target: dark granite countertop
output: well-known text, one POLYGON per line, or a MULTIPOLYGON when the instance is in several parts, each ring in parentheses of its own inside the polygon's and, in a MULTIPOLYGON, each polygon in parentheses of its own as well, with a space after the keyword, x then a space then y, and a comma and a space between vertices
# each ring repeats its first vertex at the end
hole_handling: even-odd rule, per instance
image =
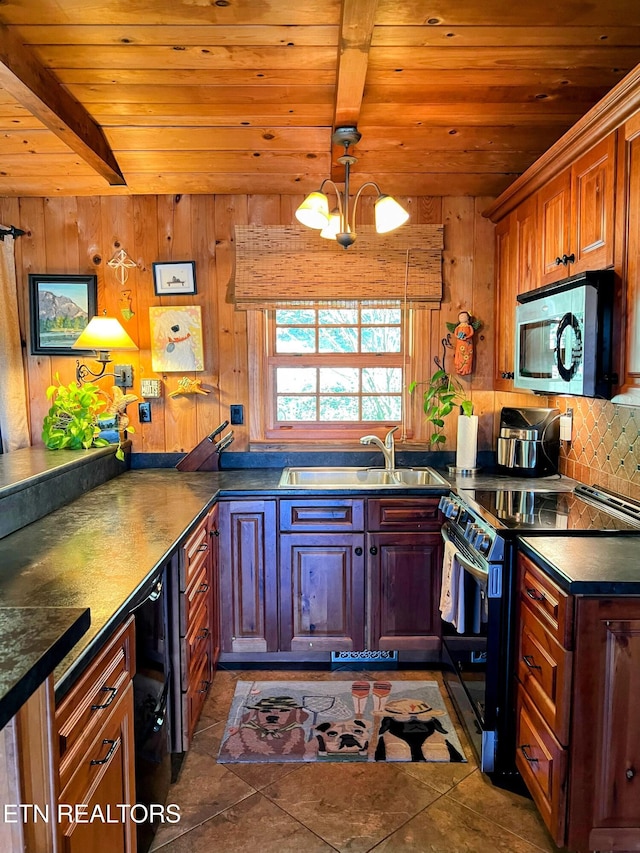
POLYGON ((87 608, 63 608, 37 606, 33 607, 12 607, 0 608, 0 730, 4 727, 19 709, 48 677, 88 629, 90 624, 90 614, 87 608))
POLYGON ((28 447, 0 455, 0 499, 26 488, 31 488, 40 482, 59 475, 63 471, 81 467, 90 463, 102 456, 112 456, 115 452, 115 446, 111 446, 84 450, 55 452, 42 447, 28 447))
POLYGON ((546 536, 520 539, 520 549, 538 563, 567 593, 583 595, 640 595, 640 565, 638 559, 640 544, 640 535, 610 536, 546 536))

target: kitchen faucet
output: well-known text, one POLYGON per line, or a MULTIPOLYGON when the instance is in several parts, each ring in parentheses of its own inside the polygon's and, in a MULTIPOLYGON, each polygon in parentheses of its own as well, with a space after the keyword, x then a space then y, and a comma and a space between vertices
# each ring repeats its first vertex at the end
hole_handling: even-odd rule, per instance
POLYGON ((399 427, 395 426, 387 432, 384 442, 377 436, 372 434, 361 437, 360 444, 375 444, 383 453, 385 461, 385 470, 390 471, 395 471, 395 447, 393 434, 399 427))

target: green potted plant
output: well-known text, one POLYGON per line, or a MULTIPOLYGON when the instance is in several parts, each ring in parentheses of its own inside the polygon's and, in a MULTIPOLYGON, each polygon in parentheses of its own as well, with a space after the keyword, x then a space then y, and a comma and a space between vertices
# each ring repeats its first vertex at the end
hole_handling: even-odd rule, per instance
POLYGON ((123 460, 122 440, 127 423, 122 424, 123 410, 121 400, 119 405, 97 386, 90 383, 63 385, 56 373, 57 385, 50 385, 45 393, 52 404, 43 422, 42 438, 46 447, 53 450, 64 449, 85 449, 110 445, 110 441, 100 436, 100 417, 106 414, 116 415, 119 427, 119 437, 116 458, 123 460))
POLYGON ((426 386, 423 395, 423 408, 426 418, 433 426, 433 431, 430 437, 430 444, 442 444, 447 440, 441 431, 444 426, 444 420, 456 407, 460 407, 463 415, 469 416, 473 415, 473 404, 461 382, 456 379, 439 366, 427 383, 422 383, 415 381, 410 384, 409 389, 410 393, 414 392, 416 388, 422 385, 426 386))

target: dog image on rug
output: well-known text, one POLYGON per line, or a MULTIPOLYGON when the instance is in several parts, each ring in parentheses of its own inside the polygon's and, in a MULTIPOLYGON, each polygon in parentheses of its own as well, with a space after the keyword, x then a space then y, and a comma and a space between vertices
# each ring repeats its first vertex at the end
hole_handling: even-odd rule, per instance
POLYGON ((444 711, 435 709, 425 702, 407 698, 401 698, 387 701, 382 714, 378 713, 380 719, 374 757, 376 761, 401 761, 422 762, 426 761, 445 762, 463 762, 464 758, 446 737, 449 732, 437 718, 443 715, 444 711))
POLYGON ((252 705, 246 705, 247 711, 242 718, 240 725, 236 730, 231 729, 229 736, 225 742, 225 748, 229 754, 237 760, 248 754, 256 754, 266 756, 299 756, 301 760, 304 753, 306 739, 303 723, 310 716, 291 696, 274 696, 262 698, 252 705))
POLYGON ((293 680, 282 682, 238 681, 218 755, 219 763, 276 761, 280 762, 321 761, 325 762, 426 761, 451 762, 466 761, 454 728, 447 712, 439 686, 436 681, 332 680, 298 681, 293 680))
POLYGON ((311 738, 305 751, 305 759, 320 759, 324 758, 356 760, 368 760, 368 753, 370 734, 370 727, 364 720, 354 719, 316 723, 311 738))

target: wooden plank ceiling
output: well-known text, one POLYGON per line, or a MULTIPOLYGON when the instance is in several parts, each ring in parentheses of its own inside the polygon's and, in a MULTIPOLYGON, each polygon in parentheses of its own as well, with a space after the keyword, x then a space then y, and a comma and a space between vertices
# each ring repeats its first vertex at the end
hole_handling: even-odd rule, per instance
POLYGON ((636 0, 539 0, 530 4, 507 0, 260 0, 2 0, 0 7, 0 195, 192 193, 307 193, 331 173, 338 178, 330 137, 335 126, 356 125, 363 137, 353 153, 360 159, 352 171, 353 188, 374 179, 385 192, 401 195, 497 195, 640 61, 640 3, 636 0))

